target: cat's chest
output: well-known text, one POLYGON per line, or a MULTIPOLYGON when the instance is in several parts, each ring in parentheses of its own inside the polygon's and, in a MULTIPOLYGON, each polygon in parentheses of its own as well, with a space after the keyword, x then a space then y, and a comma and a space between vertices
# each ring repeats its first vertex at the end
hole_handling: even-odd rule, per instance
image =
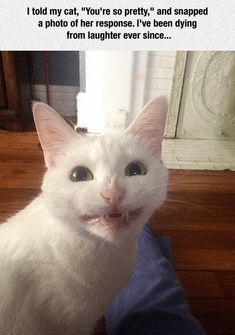
POLYGON ((59 271, 62 272, 75 282, 79 282, 82 286, 90 288, 98 286, 102 287, 102 283, 106 289, 110 284, 110 287, 114 285, 115 281, 120 281, 120 277, 124 278, 129 278, 135 264, 136 258, 136 248, 135 244, 131 245, 122 245, 113 247, 109 245, 98 246, 100 245, 90 246, 83 241, 76 246, 76 251, 70 252, 67 250, 67 254, 62 256, 60 251, 57 255, 57 264, 60 264, 61 268, 59 271))
POLYGON ((118 245, 113 245, 109 243, 100 243, 88 241, 81 239, 72 239, 68 244, 69 238, 65 241, 62 240, 53 247, 53 251, 51 254, 52 259, 47 270, 46 276, 50 277, 52 281, 57 282, 59 289, 65 288, 73 294, 77 293, 80 294, 84 292, 94 294, 99 294, 96 292, 105 292, 106 294, 114 292, 120 289, 128 280, 133 272, 136 260, 137 250, 135 243, 125 243, 118 245))
POLYGON ((62 248, 54 253, 53 266, 44 273, 44 278, 41 290, 47 290, 47 296, 50 295, 50 311, 53 311, 55 319, 58 312, 63 314, 63 312, 69 313, 71 319, 76 323, 77 315, 81 313, 85 318, 87 312, 87 320, 92 314, 95 320, 105 313, 107 307, 118 293, 125 285, 130 278, 134 269, 136 257, 136 250, 134 244, 132 247, 112 248, 109 246, 105 247, 87 248, 82 247, 83 242, 76 252, 71 253, 71 249, 67 248, 65 256, 62 248))

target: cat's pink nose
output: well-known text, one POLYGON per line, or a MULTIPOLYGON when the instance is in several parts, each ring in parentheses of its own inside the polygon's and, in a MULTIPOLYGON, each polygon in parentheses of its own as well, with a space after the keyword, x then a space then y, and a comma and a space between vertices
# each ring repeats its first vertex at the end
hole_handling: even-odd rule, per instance
POLYGON ((100 193, 101 195, 106 201, 110 206, 115 207, 119 207, 122 201, 125 194, 125 189, 119 185, 115 183, 110 183, 105 190, 104 190, 100 193))

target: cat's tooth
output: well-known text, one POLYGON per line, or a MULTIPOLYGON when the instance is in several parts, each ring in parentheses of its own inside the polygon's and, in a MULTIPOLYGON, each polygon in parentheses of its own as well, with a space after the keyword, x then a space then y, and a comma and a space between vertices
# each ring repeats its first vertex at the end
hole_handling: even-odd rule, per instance
POLYGON ((107 214, 104 214, 102 220, 102 224, 105 225, 106 224, 107 214))

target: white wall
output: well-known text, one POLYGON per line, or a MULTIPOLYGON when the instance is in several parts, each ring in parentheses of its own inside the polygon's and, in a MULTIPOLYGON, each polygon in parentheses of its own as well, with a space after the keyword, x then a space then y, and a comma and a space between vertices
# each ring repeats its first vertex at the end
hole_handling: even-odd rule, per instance
POLYGON ((110 131, 113 132, 125 128, 126 122, 126 115, 130 109, 131 89, 132 79, 133 52, 111 51, 86 51, 86 95, 78 95, 78 126, 87 126, 89 132, 101 133, 110 131))
POLYGON ((113 132, 123 130, 136 116, 147 102, 153 98, 163 95, 170 97, 171 89, 173 78, 176 52, 166 52, 158 51, 154 52, 142 51, 85 51, 86 67, 86 95, 78 95, 78 126, 83 127, 87 127, 89 132, 101 133, 106 132, 113 132))

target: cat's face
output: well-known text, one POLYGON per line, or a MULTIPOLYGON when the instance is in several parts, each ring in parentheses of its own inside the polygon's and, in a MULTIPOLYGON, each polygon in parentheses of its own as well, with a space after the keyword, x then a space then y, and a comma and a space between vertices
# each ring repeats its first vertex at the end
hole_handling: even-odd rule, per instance
MULTIPOLYGON (((160 143, 163 131, 161 127, 161 136, 157 135, 159 131, 159 123, 155 130, 157 139, 152 142, 149 138, 151 132, 144 136, 142 127, 146 127, 143 122, 140 128, 140 120, 132 124, 127 132, 119 135, 89 136, 80 136, 69 129, 63 130, 64 124, 57 125, 57 131, 62 130, 53 147, 50 137, 55 137, 55 128, 47 123, 40 123, 35 116, 40 139, 44 150, 48 170, 45 175, 43 185, 43 192, 49 208, 53 215, 65 223, 108 240, 114 240, 130 232, 138 233, 141 228, 156 208, 160 206, 165 199, 167 184, 167 172, 160 160, 160 143), (42 132, 48 127, 46 135, 42 132), (47 137, 46 143, 42 138, 47 137), (138 132, 136 126, 139 126, 138 132)), ((45 104, 35 104, 41 106, 45 110, 45 104)), ((49 109, 49 114, 53 112, 49 109)))

